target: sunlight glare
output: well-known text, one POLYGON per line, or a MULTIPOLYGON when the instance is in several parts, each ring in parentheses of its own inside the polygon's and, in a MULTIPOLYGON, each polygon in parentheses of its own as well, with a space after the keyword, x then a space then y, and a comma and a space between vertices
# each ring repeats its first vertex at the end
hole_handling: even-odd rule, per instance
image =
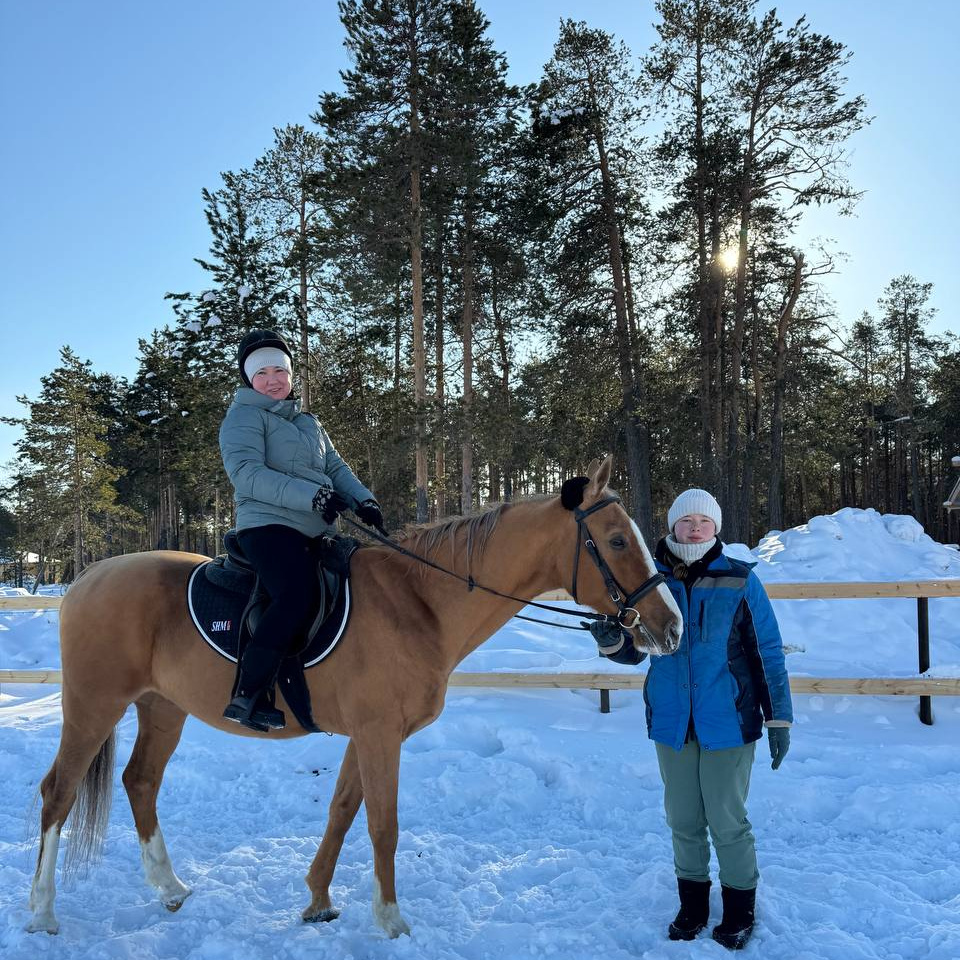
POLYGON ((739 247, 735 246, 730 246, 722 251, 719 256, 719 262, 722 268, 727 271, 735 271, 739 262, 739 247))

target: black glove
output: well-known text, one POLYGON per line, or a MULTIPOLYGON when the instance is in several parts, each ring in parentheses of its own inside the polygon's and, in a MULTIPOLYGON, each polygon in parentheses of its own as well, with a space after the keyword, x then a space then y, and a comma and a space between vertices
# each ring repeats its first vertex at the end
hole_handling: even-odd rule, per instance
POLYGON ((790 745, 790 731, 789 727, 768 727, 768 738, 770 753, 772 760, 771 768, 774 770, 778 769, 787 753, 790 745))
POLYGON ((381 508, 378 502, 374 499, 370 498, 365 500, 356 507, 354 512, 359 519, 367 525, 379 530, 383 530, 383 516, 381 508))
POLYGON ((331 486, 320 486, 312 501, 312 508, 314 512, 319 512, 327 523, 331 524, 335 522, 340 513, 349 508, 351 503, 331 486))
POLYGON ((587 626, 598 645, 600 654, 608 656, 620 650, 629 639, 629 635, 617 623, 606 621, 591 621, 587 626))

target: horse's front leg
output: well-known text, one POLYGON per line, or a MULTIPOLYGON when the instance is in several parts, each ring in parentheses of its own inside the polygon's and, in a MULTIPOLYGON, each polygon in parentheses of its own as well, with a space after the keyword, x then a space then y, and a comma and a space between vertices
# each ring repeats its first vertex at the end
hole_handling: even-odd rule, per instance
POLYGON ((397 901, 395 882, 395 857, 398 839, 397 805, 401 738, 399 733, 391 733, 379 728, 364 731, 363 737, 356 737, 360 772, 371 840, 373 845, 375 874, 373 910, 376 923, 393 939, 411 930, 400 913, 397 901))
POLYGON ((352 739, 348 744, 341 764, 338 779, 330 805, 327 825, 320 845, 306 877, 306 882, 312 896, 311 902, 302 915, 306 922, 324 922, 336 919, 341 911, 332 906, 329 891, 335 868, 345 836, 353 822, 363 798, 363 793, 355 745, 352 739))

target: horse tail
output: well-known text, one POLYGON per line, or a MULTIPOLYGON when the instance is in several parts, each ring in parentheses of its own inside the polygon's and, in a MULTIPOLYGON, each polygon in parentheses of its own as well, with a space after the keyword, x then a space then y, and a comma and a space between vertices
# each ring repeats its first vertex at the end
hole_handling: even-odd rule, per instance
POLYGON ((71 838, 65 862, 65 871, 69 873, 99 857, 111 807, 116 740, 116 731, 114 727, 95 756, 78 788, 75 804, 72 811, 71 838))

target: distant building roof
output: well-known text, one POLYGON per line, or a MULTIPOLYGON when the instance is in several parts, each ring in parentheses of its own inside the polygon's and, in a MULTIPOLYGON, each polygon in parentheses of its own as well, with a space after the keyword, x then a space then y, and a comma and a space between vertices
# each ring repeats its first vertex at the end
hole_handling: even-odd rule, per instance
MULTIPOLYGON (((40 559, 36 553, 29 552, 19 557, 0 556, 0 563, 9 564, 17 562, 21 562, 27 564, 37 564, 40 559)), ((45 562, 51 565, 58 565, 62 562, 57 559, 50 558, 48 557, 45 562)))

